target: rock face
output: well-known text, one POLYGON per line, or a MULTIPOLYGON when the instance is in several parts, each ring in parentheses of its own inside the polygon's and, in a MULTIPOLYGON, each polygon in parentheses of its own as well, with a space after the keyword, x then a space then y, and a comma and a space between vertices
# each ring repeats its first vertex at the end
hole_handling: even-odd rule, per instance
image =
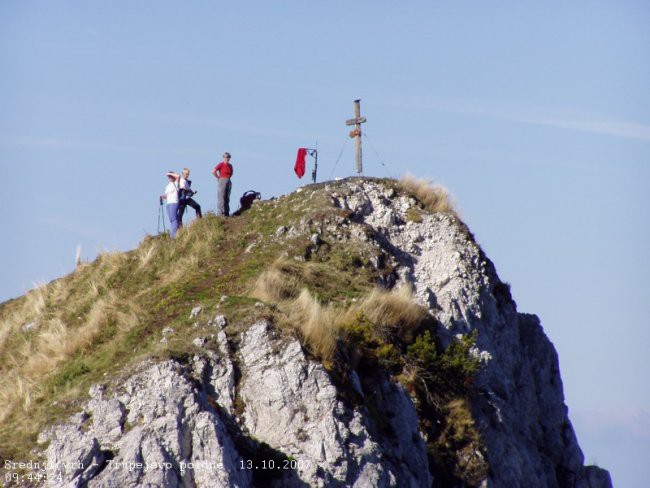
POLYGON ((196 355, 188 366, 172 361, 148 365, 132 376, 107 400, 101 387, 92 387, 84 413, 76 416, 71 423, 55 427, 45 435, 51 440, 47 451, 48 463, 52 468, 51 478, 60 474, 69 486, 82 486, 86 481, 91 486, 121 487, 134 486, 249 486, 256 480, 259 486, 430 486, 432 479, 428 467, 426 448, 419 434, 417 413, 408 396, 400 386, 386 380, 377 385, 385 399, 386 413, 392 417, 392 429, 400 435, 389 438, 376 430, 365 411, 346 406, 337 397, 337 389, 320 363, 307 359, 299 343, 274 337, 272 324, 264 321, 253 324, 243 335, 239 352, 243 372, 238 391, 245 408, 237 419, 235 409, 234 372, 227 348, 219 356, 212 351, 196 355), (64 469, 72 458, 80 461, 76 470, 64 469))
POLYGON ((86 470, 81 473, 62 473, 67 486, 80 486, 89 480, 91 486, 121 487, 128 486, 250 486, 251 474, 239 469, 240 457, 226 428, 223 416, 208 406, 204 392, 197 388, 191 371, 172 361, 146 366, 142 371, 134 375, 109 399, 104 399, 100 388, 90 389, 91 399, 77 425, 56 426, 50 434, 51 442, 47 450, 48 463, 54 471, 61 469, 69 458, 64 451, 65 446, 74 445, 82 452, 75 457, 98 461, 94 463, 82 463, 86 470), (75 439, 80 436, 91 441, 80 443, 75 439))
POLYGON ((592 467, 583 467, 584 459, 567 414, 556 351, 544 333, 537 317, 518 313, 507 286, 500 281, 492 264, 483 253, 467 229, 453 217, 442 214, 421 214, 419 222, 409 221, 406 213, 415 203, 407 197, 396 197, 394 190, 368 182, 361 182, 333 192, 333 204, 352 212, 351 221, 372 227, 374 240, 396 263, 402 279, 414 285, 419 302, 437 312, 437 317, 451 334, 479 331, 477 346, 489 360, 480 378, 480 395, 475 414, 484 432, 491 474, 487 482, 494 486, 612 486, 607 471, 592 467))
POLYGON ((337 390, 322 365, 306 359, 299 344, 295 340, 274 353, 268 330, 269 324, 257 323, 244 336, 241 349, 245 374, 242 379, 240 393, 246 407, 243 413, 244 424, 250 434, 302 462, 303 466, 299 471, 300 477, 311 486, 398 486, 422 486, 429 486, 431 482, 425 445, 419 434, 418 417, 408 395, 398 385, 385 381, 380 386, 386 400, 381 405, 387 410, 385 418, 391 418, 393 432, 400 434, 395 438, 388 438, 377 431, 369 420, 367 411, 345 406, 337 397, 337 390))
MULTIPOLYGON (((199 351, 185 364, 173 360, 143 365, 109 393, 100 386, 93 387, 84 412, 42 434, 42 440, 49 439, 48 463, 61 479, 60 486, 254 486, 288 486, 427 487, 436 483, 436 475, 430 465, 414 402, 399 384, 380 374, 356 388, 362 397, 371 387, 377 411, 343 402, 332 378, 320 363, 307 357, 297 341, 278 337, 272 323, 263 321, 252 324, 240 337, 235 351, 223 331, 225 317, 212 320, 218 331, 215 350, 206 349, 204 340, 194 341, 199 351), (377 415, 389 422, 381 427, 375 419, 377 415)), ((490 471, 482 486, 507 487, 521 486, 602 487, 612 486, 607 471, 585 465, 564 402, 557 355, 536 317, 518 313, 508 289, 463 224, 450 215, 422 213, 417 222, 407 217, 417 202, 380 183, 367 180, 354 180, 325 188, 334 206, 347 210, 346 216, 321 229, 312 242, 361 240, 376 247, 396 271, 388 281, 407 281, 414 286, 418 302, 434 311, 449 336, 479 330, 477 352, 486 363, 478 379, 474 415, 483 434, 490 471)))

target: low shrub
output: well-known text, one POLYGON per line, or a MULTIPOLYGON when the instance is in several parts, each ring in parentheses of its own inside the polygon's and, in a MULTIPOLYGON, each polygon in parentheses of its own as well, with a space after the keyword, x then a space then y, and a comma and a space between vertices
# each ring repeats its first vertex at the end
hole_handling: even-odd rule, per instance
POLYGON ((427 385, 427 391, 430 396, 429 400, 439 405, 454 395, 465 395, 470 387, 473 378, 480 366, 480 362, 478 358, 471 354, 470 350, 475 344, 477 336, 477 331, 459 338, 442 351, 438 343, 428 330, 416 338, 413 344, 407 348, 407 361, 418 371, 418 375, 427 385))
POLYGON ((444 406, 441 426, 438 434, 435 439, 430 445, 432 456, 436 465, 443 468, 446 473, 463 480, 470 486, 478 486, 488 476, 489 466, 483 454, 482 441, 474 420, 469 403, 465 398, 459 398, 450 401, 444 406))

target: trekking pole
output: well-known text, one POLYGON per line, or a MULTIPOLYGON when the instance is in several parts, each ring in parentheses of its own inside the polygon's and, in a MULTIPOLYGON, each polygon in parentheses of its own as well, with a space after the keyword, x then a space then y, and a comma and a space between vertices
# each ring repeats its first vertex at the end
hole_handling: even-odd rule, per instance
POLYGON ((159 201, 158 223, 158 234, 160 234, 160 225, 162 219, 162 221, 163 232, 166 232, 164 215, 162 198, 160 198, 159 201))

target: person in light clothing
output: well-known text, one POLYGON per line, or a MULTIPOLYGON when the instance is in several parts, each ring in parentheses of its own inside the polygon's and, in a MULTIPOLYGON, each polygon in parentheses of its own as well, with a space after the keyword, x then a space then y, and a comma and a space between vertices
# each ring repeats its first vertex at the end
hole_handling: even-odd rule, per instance
POLYGON ((229 216, 229 202, 232 185, 231 181, 231 177, 233 173, 233 167, 230 162, 231 157, 230 153, 225 152, 223 156, 224 160, 215 166, 212 171, 213 176, 218 179, 217 215, 229 216))
POLYGON ((195 211, 197 218, 202 218, 201 206, 192 198, 196 192, 191 189, 191 180, 189 180, 190 170, 187 168, 183 168, 179 182, 179 193, 178 220, 179 226, 183 226, 182 221, 185 210, 187 206, 192 207, 195 211))
POLYGON ((178 208, 179 202, 178 189, 179 191, 178 181, 180 177, 177 173, 170 171, 166 173, 168 179, 168 183, 165 189, 165 193, 160 196, 161 200, 165 198, 167 205, 167 211, 171 226, 171 238, 174 238, 179 227, 178 218, 178 208))

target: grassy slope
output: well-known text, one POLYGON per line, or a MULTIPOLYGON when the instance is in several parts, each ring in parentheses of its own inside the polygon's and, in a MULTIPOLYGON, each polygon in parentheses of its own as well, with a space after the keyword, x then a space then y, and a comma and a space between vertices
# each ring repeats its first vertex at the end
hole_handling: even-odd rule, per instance
MULTIPOLYGON (((309 232, 340 211, 331 207, 322 192, 315 192, 309 187, 307 191, 292 194, 277 201, 259 202, 249 211, 240 216, 228 219, 208 216, 180 232, 175 242, 164 236, 146 237, 135 251, 104 254, 91 263, 83 264, 73 273, 0 306, 0 458, 26 459, 38 432, 46 425, 66 415, 80 404, 91 384, 111 376, 147 357, 170 357, 194 350, 190 340, 201 333, 192 328, 189 312, 196 305, 203 305, 203 313, 198 319, 203 324, 219 312, 229 317, 229 332, 234 338, 239 329, 258 317, 273 313, 268 307, 255 307, 256 300, 248 296, 255 278, 279 256, 304 257, 310 245, 309 232), (297 225, 305 222, 303 234, 276 236, 278 227, 297 225), (160 343, 161 330, 168 325, 175 330, 166 344, 160 343), (23 331, 22 327, 30 322, 37 325, 30 331, 23 331)), ((318 272, 312 273, 312 283, 304 283, 324 301, 340 301, 363 294, 373 283, 372 271, 349 266, 363 250, 356 246, 338 245, 310 257, 318 272)))

